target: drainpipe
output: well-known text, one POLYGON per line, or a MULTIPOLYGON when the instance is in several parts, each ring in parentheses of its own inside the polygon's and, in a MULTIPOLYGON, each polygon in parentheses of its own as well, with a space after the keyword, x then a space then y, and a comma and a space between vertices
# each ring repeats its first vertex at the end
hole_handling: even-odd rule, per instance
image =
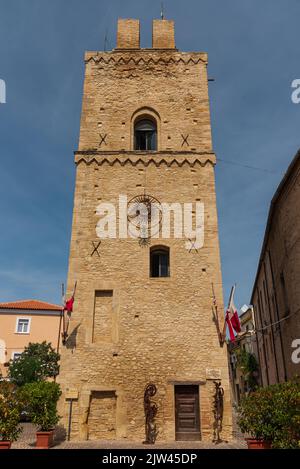
MULTIPOLYGON (((271 326, 271 335, 274 353, 275 366, 276 370, 277 384, 279 381, 279 373, 278 368, 277 355, 276 350, 274 337, 273 326, 271 326)), ((269 294, 268 284, 267 279, 265 262, 263 262, 264 269, 265 283, 266 290, 267 296, 268 305, 269 309, 269 318, 270 324, 272 324, 271 309, 269 294)))
POLYGON ((252 305, 250 305, 252 315, 252 319, 253 325, 254 333, 256 344, 257 353, 259 364, 259 375, 261 384, 263 384, 263 381, 261 369, 261 363, 259 347, 258 341, 258 337, 256 331, 256 324, 254 306, 252 305))
MULTIPOLYGON (((267 359, 266 352, 265 340, 264 333, 265 332, 261 331, 262 337, 263 348, 264 360, 266 371, 267 385, 269 385, 269 375, 267 359)), ((259 289, 259 288, 257 289, 258 295, 258 299, 260 312, 262 312, 262 306, 261 295, 259 289)), ((262 321, 261 320, 261 329, 263 325, 262 321)), ((260 313, 260 318, 262 317, 260 313)))
MULTIPOLYGON (((275 286, 274 275, 273 267, 270 250, 268 250, 268 253, 270 266, 272 281, 272 285, 274 293, 274 296, 275 300, 277 321, 279 321, 280 320, 279 315, 279 310, 275 286)), ((286 363, 284 350, 282 336, 281 324, 280 323, 278 324, 279 328, 279 332, 281 347, 282 355, 282 359, 284 371, 284 380, 287 381, 287 378, 286 363)))

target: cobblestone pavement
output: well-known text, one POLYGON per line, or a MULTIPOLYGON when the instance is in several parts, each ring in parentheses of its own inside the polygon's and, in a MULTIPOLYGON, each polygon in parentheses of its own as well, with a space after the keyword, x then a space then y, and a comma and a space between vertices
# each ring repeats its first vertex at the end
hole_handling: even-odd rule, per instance
MULTIPOLYGON (((60 428, 58 428, 55 437, 55 445, 53 449, 133 449, 143 449, 147 450, 166 449, 246 449, 246 445, 244 439, 236 439, 228 443, 213 444, 213 443, 198 441, 200 442, 174 442, 158 443, 153 446, 148 446, 144 445, 140 442, 127 441, 126 439, 120 440, 83 441, 65 441, 65 432, 60 428)), ((19 440, 12 445, 12 449, 35 449, 35 435, 36 429, 31 423, 26 423, 22 425, 23 431, 19 440)))

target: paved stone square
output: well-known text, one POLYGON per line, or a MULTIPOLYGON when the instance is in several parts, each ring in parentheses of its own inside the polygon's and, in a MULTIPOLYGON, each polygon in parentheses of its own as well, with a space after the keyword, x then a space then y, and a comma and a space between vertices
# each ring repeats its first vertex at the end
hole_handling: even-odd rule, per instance
MULTIPOLYGON (((81 442, 83 441, 71 441, 69 442, 65 440, 65 433, 63 429, 58 428, 55 435, 55 445, 52 449, 133 449, 143 449, 147 450, 160 449, 246 449, 246 445, 244 439, 238 436, 237 438, 229 443, 225 443, 215 444, 207 442, 187 442, 173 441, 162 443, 158 443, 153 446, 143 445, 141 441, 133 442, 125 439, 119 440, 98 440, 81 442)), ((23 431, 19 440, 12 445, 12 449, 35 449, 35 436, 36 428, 30 423, 26 423, 22 425, 23 431)))

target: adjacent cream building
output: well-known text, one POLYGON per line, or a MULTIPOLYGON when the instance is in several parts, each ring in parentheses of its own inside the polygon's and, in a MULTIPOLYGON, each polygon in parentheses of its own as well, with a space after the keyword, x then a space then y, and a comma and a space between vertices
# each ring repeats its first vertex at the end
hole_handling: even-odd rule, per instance
POLYGON ((59 345, 59 341, 61 322, 61 316, 62 307, 60 306, 36 300, 25 300, 5 303, 0 303, 0 374, 6 377, 7 371, 6 363, 19 357, 29 343, 42 343, 43 341, 50 342, 53 348, 57 349, 59 345))
POLYGON ((69 263, 68 290, 70 296, 77 281, 74 309, 69 328, 69 338, 62 353, 59 381, 63 391, 60 407, 64 425, 68 427, 71 396, 73 400, 71 420, 71 439, 126 439, 143 442, 145 436, 144 391, 149 382, 156 384, 157 392, 153 399, 158 407, 156 422, 159 441, 212 439, 214 423, 213 409, 214 379, 220 379, 225 392, 222 439, 231 439, 232 422, 226 346, 221 348, 212 312, 212 283, 214 287, 219 311, 223 311, 223 303, 214 171, 216 158, 212 148, 207 69, 207 54, 203 52, 180 52, 175 46, 173 21, 154 20, 152 49, 140 49, 140 21, 131 19, 118 21, 117 48, 108 52, 86 52, 85 57, 85 74, 79 148, 75 153, 76 175, 72 236, 69 263), (133 222, 136 214, 124 215, 120 207, 120 195, 130 201, 141 202, 147 206, 153 200, 161 208, 162 204, 178 204, 183 217, 184 204, 193 204, 192 219, 205 236, 197 240, 190 231, 180 228, 180 214, 172 226, 172 234, 177 226, 176 236, 161 236, 161 218, 155 221, 160 237, 151 218, 152 233, 141 231, 139 236, 127 236, 124 224, 133 222), (107 238, 99 237, 103 204, 112 204, 106 207, 111 216, 107 223, 112 231, 107 238), (204 209, 204 213, 196 214, 196 203, 204 209))

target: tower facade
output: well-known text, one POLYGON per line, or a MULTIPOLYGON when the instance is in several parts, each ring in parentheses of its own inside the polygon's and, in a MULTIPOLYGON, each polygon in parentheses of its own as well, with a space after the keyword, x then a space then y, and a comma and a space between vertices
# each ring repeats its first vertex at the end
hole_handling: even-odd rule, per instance
POLYGON ((158 440, 212 440, 214 424, 214 380, 220 380, 224 391, 224 409, 222 438, 230 439, 232 422, 226 349, 220 346, 216 325, 213 319, 213 284, 219 312, 223 311, 222 284, 219 249, 214 170, 216 159, 212 149, 206 53, 180 52, 175 48, 173 21, 154 20, 152 49, 141 49, 139 20, 118 20, 117 48, 109 52, 87 52, 85 56, 85 76, 79 147, 75 154, 76 182, 68 280, 69 295, 77 281, 74 308, 68 330, 69 337, 62 351, 60 382, 63 391, 60 412, 67 428, 72 396, 71 439, 126 439, 142 441, 145 437, 144 391, 149 382, 156 386, 157 392, 153 399, 156 403, 155 430, 158 440))

